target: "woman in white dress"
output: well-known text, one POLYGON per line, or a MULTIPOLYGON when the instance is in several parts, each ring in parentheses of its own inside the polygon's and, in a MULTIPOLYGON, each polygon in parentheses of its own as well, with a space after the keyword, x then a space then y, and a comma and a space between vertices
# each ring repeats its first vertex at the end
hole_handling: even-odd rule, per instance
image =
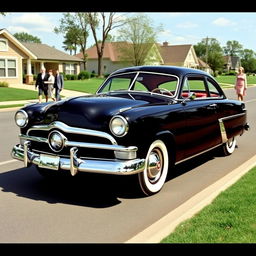
POLYGON ((49 70, 49 76, 48 81, 44 82, 48 84, 48 98, 51 98, 54 102, 55 100, 55 99, 53 95, 54 95, 54 91, 53 93, 54 88, 53 85, 54 85, 55 77, 54 78, 52 70, 49 70))

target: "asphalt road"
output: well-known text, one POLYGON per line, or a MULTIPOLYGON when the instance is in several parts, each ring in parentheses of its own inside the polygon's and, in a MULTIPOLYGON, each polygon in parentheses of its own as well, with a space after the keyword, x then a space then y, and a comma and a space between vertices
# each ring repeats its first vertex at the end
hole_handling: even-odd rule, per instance
MULTIPOLYGON (((130 177, 103 177, 98 175, 88 174, 77 175, 69 180, 54 182, 46 181, 39 175, 34 167, 23 168, 23 163, 11 159, 10 152, 13 145, 18 142, 18 129, 14 123, 13 118, 15 111, 0 112, 0 217, 0 243, 18 243, 22 242, 29 243, 121 243, 126 241, 208 186, 213 183, 256 154, 255 140, 256 102, 256 88, 248 88, 248 94, 245 100, 248 112, 248 120, 252 129, 237 139, 238 147, 230 157, 220 157, 217 152, 213 151, 178 165, 170 176, 161 192, 151 197, 142 197, 133 191, 130 177)), ((229 90, 225 93, 231 98, 235 98, 233 90, 229 90)))

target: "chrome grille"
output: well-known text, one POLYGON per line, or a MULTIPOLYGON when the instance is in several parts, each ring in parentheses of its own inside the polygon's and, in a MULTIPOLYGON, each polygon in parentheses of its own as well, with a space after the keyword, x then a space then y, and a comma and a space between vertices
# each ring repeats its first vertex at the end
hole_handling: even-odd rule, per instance
POLYGON ((68 125, 58 121, 56 121, 48 125, 37 125, 32 127, 28 130, 26 135, 20 135, 21 140, 27 141, 31 141, 31 150, 37 152, 41 152, 55 154, 57 153, 50 148, 48 138, 49 133, 56 130, 63 134, 66 139, 64 148, 57 154, 66 156, 70 155, 70 148, 75 147, 79 148, 78 155, 81 157, 106 158, 112 159, 117 158, 134 159, 136 156, 137 147, 133 146, 129 147, 119 146, 114 138, 109 134, 104 132, 81 128, 66 126, 68 125))

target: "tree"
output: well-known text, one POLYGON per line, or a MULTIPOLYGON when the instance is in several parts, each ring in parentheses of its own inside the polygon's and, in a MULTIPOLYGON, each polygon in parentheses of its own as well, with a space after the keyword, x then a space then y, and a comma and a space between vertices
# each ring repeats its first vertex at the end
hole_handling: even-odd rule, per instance
POLYGON ((37 37, 29 34, 25 32, 21 32, 19 33, 15 33, 13 36, 17 39, 22 42, 28 42, 37 43, 41 43, 41 42, 40 38, 37 37))
POLYGON ((67 52, 68 50, 70 51, 70 55, 72 55, 72 52, 73 50, 75 55, 77 51, 77 47, 79 44, 78 38, 75 36, 79 33, 75 27, 74 29, 72 29, 68 30, 64 37, 65 40, 63 42, 64 46, 63 47, 67 52))
MULTIPOLYGON (((83 55, 84 64, 84 68, 86 71, 86 62, 87 56, 86 51, 85 53, 87 43, 87 39, 89 35, 89 25, 86 13, 82 13, 78 12, 80 13, 75 13, 73 14, 69 13, 65 13, 64 12, 63 17, 60 21, 60 26, 54 28, 54 32, 57 33, 61 33, 65 35, 65 41, 63 42, 66 46, 67 47, 65 48, 70 50, 71 46, 76 47, 76 45, 80 45, 80 51, 81 51, 83 55)), ((76 53, 76 49, 75 47, 75 51, 76 53)))
POLYGON ((202 59, 204 61, 210 66, 214 73, 216 76, 216 72, 222 70, 224 65, 223 52, 222 47, 221 47, 219 42, 214 38, 207 38, 209 37, 202 39, 203 40, 196 45, 195 44, 194 48, 198 57, 202 59))
POLYGON ((254 73, 256 72, 256 53, 252 50, 248 49, 244 49, 241 54, 241 65, 244 67, 245 71, 245 72, 254 73))
POLYGON ((152 20, 147 16, 143 14, 140 14, 135 16, 128 19, 126 23, 118 32, 119 33, 118 40, 125 42, 119 50, 123 61, 131 61, 133 65, 138 66, 144 64, 146 58, 149 51, 152 47, 157 41, 157 34, 162 28, 160 27, 154 28, 152 20))
POLYGON ((115 16, 115 13, 111 12, 106 14, 107 13, 101 12, 100 14, 95 12, 93 13, 87 13, 88 20, 93 34, 97 51, 98 59, 98 76, 101 77, 102 75, 102 60, 104 52, 105 43, 109 37, 109 35, 110 31, 124 24, 122 19, 119 19, 121 18, 115 16), (102 39, 98 40, 98 36, 96 31, 99 27, 101 23, 101 38, 102 39))
POLYGON ((227 41, 226 46, 223 47, 223 48, 225 55, 234 56, 240 56, 241 52, 243 48, 243 47, 238 41, 234 40, 229 40, 231 41, 227 41))

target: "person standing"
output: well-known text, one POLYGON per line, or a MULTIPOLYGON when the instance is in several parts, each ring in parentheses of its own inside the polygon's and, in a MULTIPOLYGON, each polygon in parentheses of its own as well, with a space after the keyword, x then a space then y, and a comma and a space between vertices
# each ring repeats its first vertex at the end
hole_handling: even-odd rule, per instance
POLYGON ((244 99, 244 97, 246 93, 247 85, 247 81, 246 74, 244 72, 244 68, 242 67, 240 67, 238 73, 236 77, 236 81, 235 88, 237 95, 239 101, 243 101, 244 99))
POLYGON ((55 95, 56 101, 57 101, 61 100, 60 93, 61 91, 64 87, 64 79, 62 74, 60 74, 58 69, 56 70, 55 81, 54 85, 55 91, 55 95))
POLYGON ((44 71, 46 71, 45 68, 42 68, 40 73, 37 76, 35 87, 36 90, 38 86, 38 93, 39 103, 43 102, 42 101, 42 96, 44 93, 46 101, 47 103, 48 99, 48 85, 44 82, 48 81, 49 75, 44 71))
POLYGON ((48 84, 48 88, 47 95, 48 93, 48 98, 51 98, 54 102, 55 100, 55 99, 53 95, 53 89, 54 91, 53 85, 54 87, 55 77, 54 78, 53 73, 51 69, 47 72, 49 73, 48 79, 49 80, 44 82, 48 84))

